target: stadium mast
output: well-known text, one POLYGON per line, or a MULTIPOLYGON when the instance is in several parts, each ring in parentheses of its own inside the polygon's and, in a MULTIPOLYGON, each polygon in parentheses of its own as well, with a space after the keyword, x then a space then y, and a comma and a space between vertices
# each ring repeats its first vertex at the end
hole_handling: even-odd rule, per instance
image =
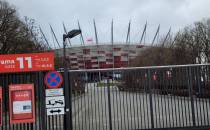
MULTIPOLYGON (((170 48, 173 47, 173 46, 175 42, 179 36, 180 34, 180 30, 179 30, 175 37, 170 46, 170 48)), ((184 37, 182 37, 181 41, 182 41, 184 37)))
MULTIPOLYGON (((143 39, 146 35, 147 25, 147 21, 146 21, 143 32, 142 33, 141 38, 139 44, 142 44, 143 39)), ((145 44, 144 42, 143 44, 145 44)))
POLYGON ((54 46, 53 46, 55 50, 57 47, 55 41, 55 39, 51 30, 52 40, 52 42, 54 46))
POLYGON ((49 49, 50 51, 51 49, 50 45, 47 39, 40 26, 39 25, 39 29, 45 41, 46 42, 49 49))
POLYGON ((111 27, 111 37, 112 51, 112 63, 113 69, 115 65, 114 60, 114 42, 113 29, 113 20, 112 18, 111 27))
MULTIPOLYGON (((31 32, 31 36, 32 35, 35 42, 37 44, 40 44, 41 47, 45 46, 45 44, 41 42, 39 43, 37 37, 36 38, 33 32, 31 32)), ((37 50, 39 46, 37 46, 36 48, 37 50)), ((26 17, 26 19, 27 19, 27 18, 26 17)), ((33 28, 33 27, 32 26, 32 28, 33 28)), ((39 29, 39 31, 40 31, 40 30, 39 29)))
MULTIPOLYGON (((85 45, 83 36, 82 31, 80 35, 81 45, 83 45, 82 54, 83 61, 84 69, 86 69, 85 57, 84 56, 83 49, 85 49, 85 45)), ((77 21, 79 30, 81 30, 81 29, 80 25, 79 20, 77 21)))
MULTIPOLYGON (((95 19, 93 19, 94 28, 95 36, 96 43, 97 47, 97 56, 98 68, 100 68, 99 57, 99 53, 98 40, 97 28, 96 27, 95 19)), ((101 80, 101 75, 99 71, 99 80, 101 80)))
POLYGON ((98 45, 98 37, 97 30, 96 26, 95 19, 93 21, 94 25, 94 29, 95 35, 96 44, 98 45))
POLYGON ((171 31, 171 26, 165 38, 164 39, 163 44, 162 42, 162 47, 164 47, 166 41, 170 35, 171 31))
POLYGON ((50 28, 54 38, 55 38, 57 44, 60 49, 61 47, 56 36, 54 31, 51 25, 49 23, 50 28))
POLYGON ((114 43, 113 30, 113 20, 112 18, 111 27, 111 42, 113 46, 114 43))
MULTIPOLYGON (((63 28, 66 35, 68 34, 66 33, 68 33, 64 23, 63 21, 63 28)), ((68 38, 69 45, 72 46, 71 43, 70 39, 68 38)), ((66 45, 68 45, 67 43, 66 45)))
POLYGON ((129 66, 130 62, 130 55, 129 57, 130 50, 130 46, 129 48, 130 42, 130 33, 131 23, 131 19, 129 22, 127 34, 126 40, 127 48, 127 53, 128 51, 127 55, 128 61, 127 62, 127 66, 129 66))
POLYGON ((127 34, 126 40, 126 44, 130 43, 130 32, 131 20, 129 22, 127 34))
POLYGON ((159 32, 160 28, 160 23, 159 25, 156 32, 152 42, 151 46, 153 46, 159 32))
MULTIPOLYGON (((85 45, 83 35, 81 31, 80 37, 81 41, 81 45, 85 45)), ((78 19, 78 23, 77 21, 79 30, 81 30, 80 24, 78 19)))

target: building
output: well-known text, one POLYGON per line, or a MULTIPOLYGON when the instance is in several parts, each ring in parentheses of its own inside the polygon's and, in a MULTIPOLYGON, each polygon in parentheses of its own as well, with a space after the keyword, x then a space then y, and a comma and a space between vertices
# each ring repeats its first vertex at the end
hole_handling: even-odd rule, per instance
MULTIPOLYGON (((122 44, 118 43, 118 44, 115 43, 114 45, 108 44, 100 44, 96 45, 96 44, 93 45, 77 46, 70 47, 66 49, 66 55, 70 62, 70 68, 73 69, 89 69, 108 68, 117 68, 129 66, 129 65, 133 60, 145 47, 145 46, 137 44, 122 44)), ((62 49, 57 49, 56 51, 58 55, 62 58, 63 54, 62 49)))

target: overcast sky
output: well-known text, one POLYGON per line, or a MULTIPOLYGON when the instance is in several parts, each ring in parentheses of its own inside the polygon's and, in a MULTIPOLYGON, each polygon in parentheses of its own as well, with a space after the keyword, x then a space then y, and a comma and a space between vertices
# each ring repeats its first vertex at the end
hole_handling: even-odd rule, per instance
MULTIPOLYGON (((60 42, 62 41, 62 34, 64 33, 62 25, 62 22, 64 22, 68 30, 78 28, 77 24, 77 20, 81 21, 80 22, 84 37, 85 41, 88 38, 94 38, 93 18, 94 20, 95 18, 97 27, 99 42, 110 42, 110 36, 111 20, 114 19, 114 41, 125 42, 126 38, 127 29, 129 20, 131 20, 131 42, 139 42, 143 28, 146 21, 148 22, 148 29, 146 42, 150 44, 152 39, 159 23, 161 26, 160 31, 160 35, 166 34, 169 28, 172 27, 172 31, 175 32, 187 25, 189 25, 196 21, 201 20, 205 18, 210 18, 210 0, 7 0, 10 4, 14 5, 17 9, 21 17, 27 16, 36 20, 36 23, 41 26, 51 44, 53 45, 52 35, 50 31, 49 24, 53 25, 55 32, 58 37, 60 42)), ((78 37, 73 39, 72 40, 73 44, 77 44, 81 42, 78 37)))

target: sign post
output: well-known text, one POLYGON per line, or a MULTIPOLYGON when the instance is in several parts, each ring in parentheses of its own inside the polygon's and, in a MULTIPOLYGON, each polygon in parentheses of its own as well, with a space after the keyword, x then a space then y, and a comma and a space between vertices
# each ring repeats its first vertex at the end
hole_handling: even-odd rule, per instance
POLYGON ((57 71, 53 71, 48 73, 47 73, 44 80, 47 87, 46 92, 45 90, 46 98, 46 102, 47 114, 48 116, 55 115, 64 115, 65 113, 64 106, 65 108, 65 100, 63 94, 63 88, 60 88, 62 83, 63 83, 63 79, 62 75, 58 72, 57 71))
POLYGON ((21 123, 31 123, 35 122, 35 110, 34 93, 34 85, 32 84, 15 84, 9 86, 9 96, 10 120, 10 124, 21 123))

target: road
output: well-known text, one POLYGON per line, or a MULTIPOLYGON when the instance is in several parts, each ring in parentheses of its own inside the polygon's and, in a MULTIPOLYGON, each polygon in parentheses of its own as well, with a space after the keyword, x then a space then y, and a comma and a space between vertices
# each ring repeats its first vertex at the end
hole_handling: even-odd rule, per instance
MULTIPOLYGON (((186 97, 180 97, 169 95, 162 95, 152 94, 152 104, 150 102, 149 94, 145 93, 141 93, 125 92, 118 91, 117 87, 110 87, 110 105, 108 102, 108 87, 97 87, 97 83, 87 83, 86 86, 86 93, 81 96, 73 101, 73 124, 74 130, 109 130, 111 125, 113 130, 122 130, 143 129, 152 128, 151 119, 151 113, 153 112, 154 127, 159 128, 193 126, 192 112, 191 107, 191 102, 190 98, 186 97), (110 123, 109 116, 111 116, 111 121, 110 123), (109 110, 109 104, 111 109, 109 110), (150 107, 151 104, 153 107, 150 107)), ((195 118, 196 125, 209 125, 210 119, 210 108, 208 99, 195 99, 193 103, 194 103, 195 118)))

